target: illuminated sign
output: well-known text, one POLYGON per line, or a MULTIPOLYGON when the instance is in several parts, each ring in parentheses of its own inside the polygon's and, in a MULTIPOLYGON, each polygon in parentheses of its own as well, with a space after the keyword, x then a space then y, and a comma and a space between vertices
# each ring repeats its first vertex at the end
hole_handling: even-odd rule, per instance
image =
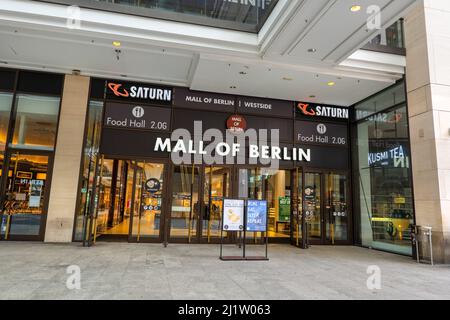
POLYGON ((369 153, 368 158, 368 162, 369 166, 373 166, 377 165, 382 166, 388 166, 392 165, 395 167, 409 167, 409 160, 404 147, 400 145, 385 151, 369 153))
POLYGON ((110 127, 120 129, 134 129, 145 130, 166 131, 170 131, 171 115, 171 110, 168 108, 160 107, 142 106, 134 104, 130 104, 111 102, 107 102, 105 105, 104 121, 103 125, 106 127, 110 127))
POLYGON ((304 117, 324 117, 338 119, 345 119, 345 120, 349 119, 349 109, 344 107, 333 106, 327 105, 323 105, 310 103, 299 102, 297 105, 297 115, 304 117))
POLYGON ((296 121, 295 127, 296 141, 297 143, 306 144, 328 145, 341 146, 348 146, 348 130, 347 126, 342 124, 328 123, 320 123, 309 121, 296 121))
MULTIPOLYGON (((195 155, 207 155, 214 152, 221 157, 226 157, 230 155, 233 157, 238 157, 244 148, 238 143, 230 144, 226 142, 221 142, 214 145, 212 149, 202 141, 197 141, 191 140, 185 141, 181 139, 177 139, 173 142, 171 138, 157 138, 154 147, 154 152, 165 152, 179 154, 177 153, 195 155)), ((250 144, 248 150, 248 157, 255 159, 270 159, 275 160, 311 162, 311 150, 302 148, 293 148, 274 146, 250 144)))
POLYGON ((133 83, 125 82, 112 81, 107 83, 106 87, 107 93, 107 98, 112 99, 126 100, 130 101, 134 100, 139 101, 146 101, 149 103, 170 104, 172 101, 172 89, 167 87, 157 86, 151 85, 145 85, 133 83))

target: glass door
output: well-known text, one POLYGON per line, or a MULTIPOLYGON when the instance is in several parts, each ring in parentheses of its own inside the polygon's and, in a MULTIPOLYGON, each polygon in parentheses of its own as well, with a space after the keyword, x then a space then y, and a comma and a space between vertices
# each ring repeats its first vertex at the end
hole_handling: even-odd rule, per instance
POLYGON ((203 205, 202 221, 201 225, 203 226, 201 232, 202 238, 206 240, 209 244, 213 240, 220 240, 223 205, 223 199, 230 197, 231 168, 221 167, 206 167, 204 170, 204 174, 203 205))
POLYGON ((172 198, 170 218, 170 230, 165 231, 170 234, 171 241, 177 242, 177 241, 190 243, 198 241, 198 229, 201 211, 200 195, 200 171, 199 167, 182 165, 174 167, 172 178, 172 198))
MULTIPOLYGON (((289 242, 291 234, 291 171, 287 170, 279 170, 267 168, 248 168, 248 169, 238 169, 238 195, 240 199, 249 200, 266 200, 268 205, 268 236, 271 240, 275 239, 281 242, 289 242)), ((248 236, 253 236, 255 243, 258 239, 262 239, 264 234, 259 232, 248 236)))
POLYGON ((307 225, 307 233, 308 241, 312 243, 322 242, 322 232, 323 228, 322 224, 323 220, 322 215, 322 174, 318 173, 314 173, 306 172, 304 176, 303 191, 304 207, 303 212, 305 221, 307 225))
POLYGON ((97 240, 120 240, 136 242, 150 242, 161 241, 161 231, 163 227, 163 192, 165 169, 165 164, 125 160, 102 159, 96 173, 95 192, 96 196, 91 199, 92 206, 90 210, 93 214, 85 221, 85 240, 89 245, 97 240))
POLYGON ((348 193, 348 181, 346 175, 342 174, 329 173, 324 175, 325 183, 325 191, 324 204, 325 212, 326 242, 330 244, 343 243, 348 242, 349 238, 349 216, 348 193))
POLYGON ((297 183, 298 188, 293 196, 294 207, 292 218, 295 222, 292 231, 291 243, 297 246, 303 245, 305 240, 301 237, 307 231, 307 241, 311 244, 346 244, 350 243, 349 212, 349 187, 347 174, 343 173, 311 172, 306 172, 302 173, 301 169, 296 169, 293 175, 297 183), (298 219, 295 219, 298 211, 298 219))
POLYGON ((9 157, 9 169, 4 171, 7 175, 5 194, 4 214, 1 220, 0 234, 2 239, 9 240, 20 240, 25 239, 34 240, 43 240, 46 217, 49 179, 47 178, 50 156, 41 154, 22 153, 14 151, 9 157))
POLYGON ((165 164, 142 162, 137 162, 135 166, 135 172, 136 178, 134 186, 134 192, 133 199, 131 241, 140 242, 151 242, 157 240, 162 241, 161 232, 164 228, 164 217, 163 213, 164 203, 164 189, 165 183, 164 178, 165 168, 165 164))

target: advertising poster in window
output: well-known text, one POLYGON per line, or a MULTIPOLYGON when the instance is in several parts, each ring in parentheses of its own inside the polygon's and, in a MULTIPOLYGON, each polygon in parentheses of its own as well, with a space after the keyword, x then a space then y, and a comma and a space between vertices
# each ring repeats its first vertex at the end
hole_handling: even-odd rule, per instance
POLYGON ((29 205, 29 208, 38 208, 40 207, 40 203, 42 190, 43 184, 43 180, 31 180, 30 183, 29 205))
POLYGON ((291 208, 290 197, 279 197, 279 221, 285 222, 289 222, 290 220, 290 212, 291 208))
POLYGON ((237 200, 225 199, 223 206, 224 210, 223 215, 223 231, 243 231, 244 227, 244 200, 237 200))
POLYGON ((267 232, 267 201, 248 200, 247 207, 247 217, 246 230, 249 232, 267 232))

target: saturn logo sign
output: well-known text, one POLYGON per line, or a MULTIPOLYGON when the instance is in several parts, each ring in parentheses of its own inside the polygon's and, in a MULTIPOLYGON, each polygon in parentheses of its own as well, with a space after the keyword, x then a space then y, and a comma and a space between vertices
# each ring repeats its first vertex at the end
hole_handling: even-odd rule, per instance
POLYGON ((120 89, 122 86, 122 84, 108 83, 108 88, 118 97, 129 97, 129 93, 126 89, 122 89, 122 93, 120 90, 120 89))
POLYGON ((311 108, 309 104, 301 103, 298 104, 298 108, 304 115, 311 116, 315 116, 316 114, 316 112, 311 108))
POLYGON ((143 107, 139 106, 137 106, 132 109, 132 113, 135 118, 141 118, 143 117, 145 112, 144 111, 143 107))

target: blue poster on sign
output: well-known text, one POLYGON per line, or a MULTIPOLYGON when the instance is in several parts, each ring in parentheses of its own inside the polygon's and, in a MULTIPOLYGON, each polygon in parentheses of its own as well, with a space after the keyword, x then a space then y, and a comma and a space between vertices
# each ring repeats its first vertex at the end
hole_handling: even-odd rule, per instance
POLYGON ((248 232, 267 232, 267 201, 252 200, 248 200, 247 207, 247 224, 246 224, 248 232))

